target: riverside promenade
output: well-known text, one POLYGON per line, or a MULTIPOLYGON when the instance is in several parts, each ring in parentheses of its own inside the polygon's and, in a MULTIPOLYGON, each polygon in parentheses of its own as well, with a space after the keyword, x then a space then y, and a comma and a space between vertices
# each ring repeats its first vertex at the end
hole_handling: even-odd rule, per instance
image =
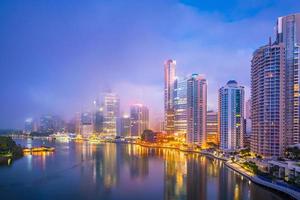
POLYGON ((239 165, 230 161, 226 161, 228 162, 225 162, 225 165, 237 172, 251 180, 253 182, 257 184, 277 190, 289 195, 295 199, 300 200, 300 192, 294 190, 277 184, 272 182, 268 180, 264 180, 256 175, 246 170, 239 165))

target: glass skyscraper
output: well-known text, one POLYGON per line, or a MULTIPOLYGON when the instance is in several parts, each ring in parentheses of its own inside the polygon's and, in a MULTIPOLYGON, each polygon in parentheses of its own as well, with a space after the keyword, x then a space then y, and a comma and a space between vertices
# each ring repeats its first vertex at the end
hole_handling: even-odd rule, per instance
POLYGON ((105 93, 103 99, 103 106, 104 122, 103 131, 104 135, 109 136, 117 136, 117 118, 119 117, 120 113, 120 101, 118 96, 114 93, 105 93))
POLYGON ((174 97, 174 91, 175 75, 176 65, 176 61, 170 59, 165 62, 164 67, 164 83, 165 81, 164 90, 164 114, 165 128, 164 126, 165 131, 169 134, 173 134, 174 132, 174 101, 173 103, 174 97))
POLYGON ((300 99, 300 90, 299 86, 300 82, 299 78, 300 78, 299 62, 300 62, 299 56, 300 38, 300 14, 294 14, 286 16, 279 17, 277 21, 276 32, 276 44, 282 44, 285 49, 285 76, 284 74, 285 82, 285 94, 284 92, 285 100, 285 142, 284 140, 285 145, 290 145, 300 143, 300 129, 299 125, 300 121, 300 112, 299 107, 300 99))
POLYGON ((187 132, 187 109, 186 111, 187 103, 187 78, 178 78, 175 80, 174 93, 174 131, 177 136, 185 136, 185 135, 187 132))
POLYGON ((244 87, 237 84, 237 82, 233 80, 227 82, 226 86, 221 87, 219 91, 219 120, 220 124, 219 128, 220 138, 220 149, 225 150, 234 150, 239 149, 243 147, 244 121, 244 87))
POLYGON ((130 110, 131 129, 131 136, 141 136, 144 130, 149 129, 149 111, 147 107, 143 105, 139 104, 133 104, 135 105, 131 105, 130 110))

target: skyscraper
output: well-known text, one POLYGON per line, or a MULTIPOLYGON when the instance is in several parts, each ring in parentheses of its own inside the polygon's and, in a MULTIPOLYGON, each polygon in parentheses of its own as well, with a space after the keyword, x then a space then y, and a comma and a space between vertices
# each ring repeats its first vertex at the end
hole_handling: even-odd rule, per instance
POLYGON ((129 116, 127 115, 123 115, 122 117, 118 118, 118 136, 126 137, 131 136, 131 120, 129 116))
POLYGON ((231 80, 227 82, 226 86, 221 87, 219 91, 219 119, 220 127, 219 125, 220 131, 219 129, 220 137, 220 149, 225 150, 235 150, 243 147, 244 123, 244 87, 237 84, 237 81, 231 80))
POLYGON ((251 112, 252 108, 251 106, 252 102, 251 98, 247 100, 246 103, 246 110, 245 108, 246 112, 245 115, 246 117, 245 116, 246 122, 246 133, 249 135, 251 132, 251 112))
POLYGON ((300 68, 300 61, 299 57, 300 53, 300 14, 294 14, 278 18, 277 22, 276 31, 276 44, 282 44, 285 49, 285 76, 284 74, 285 82, 285 92, 284 94, 285 98, 285 130, 285 145, 290 145, 300 143, 300 105, 300 86, 299 88, 300 82, 300 68))
POLYGON ((254 52, 251 62, 251 90, 252 108, 251 112, 252 124, 252 129, 250 146, 252 152, 265 156, 281 156, 283 153, 284 137, 285 101, 285 83, 284 79, 285 63, 285 52, 283 44, 272 44, 269 41, 269 44, 261 47, 254 52))
POLYGON ((178 136, 185 136, 187 132, 187 109, 186 111, 187 103, 187 79, 185 78, 178 78, 175 80, 174 93, 174 133, 178 136))
POLYGON ((37 129, 35 121, 33 118, 27 118, 25 121, 24 128, 24 132, 28 134, 30 134, 32 132, 37 131, 37 129))
POLYGON ((80 132, 82 136, 86 138, 90 137, 93 133, 94 129, 92 128, 94 128, 93 123, 93 117, 91 112, 83 112, 82 114, 81 112, 81 117, 80 132))
POLYGON ((211 111, 207 111, 207 116, 206 121, 207 121, 206 125, 207 139, 207 143, 213 143, 217 145, 219 143, 218 140, 219 140, 218 135, 219 137, 218 130, 218 112, 217 112, 210 110, 211 111))
POLYGON ((78 136, 80 134, 81 124, 81 114, 78 112, 76 112, 75 115, 75 132, 78 136))
POLYGON ((51 134, 55 132, 54 121, 54 119, 52 115, 44 115, 40 117, 40 122, 39 131, 46 134, 51 134))
POLYGON ((197 74, 193 74, 187 81, 187 124, 188 130, 187 128, 186 142, 190 145, 195 145, 204 146, 206 143, 206 124, 207 102, 207 86, 206 79, 202 76, 197 74))
POLYGON ((105 93, 103 99, 103 109, 104 119, 103 134, 107 136, 117 136, 117 118, 119 117, 120 111, 120 101, 118 96, 114 93, 105 93))
POLYGON ((101 106, 95 111, 94 126, 95 132, 99 134, 103 133, 104 127, 104 117, 103 106, 101 106))
POLYGON ((130 106, 130 111, 131 129, 131 136, 141 136, 144 130, 149 129, 149 111, 147 107, 143 105, 139 104, 135 104, 130 106))
POLYGON ((174 132, 174 101, 173 103, 174 95, 174 90, 175 74, 176 66, 176 62, 177 61, 169 59, 171 60, 167 60, 164 65, 164 79, 165 83, 164 90, 164 105, 165 125, 165 131, 170 134, 173 134, 174 132))

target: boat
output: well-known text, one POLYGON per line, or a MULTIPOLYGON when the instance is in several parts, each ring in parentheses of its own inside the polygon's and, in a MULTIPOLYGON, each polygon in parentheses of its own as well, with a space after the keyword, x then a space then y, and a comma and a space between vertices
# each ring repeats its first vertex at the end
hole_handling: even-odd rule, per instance
POLYGON ((54 152, 55 150, 55 148, 53 147, 44 146, 40 146, 40 147, 24 148, 23 149, 23 153, 27 153, 40 152, 54 152))

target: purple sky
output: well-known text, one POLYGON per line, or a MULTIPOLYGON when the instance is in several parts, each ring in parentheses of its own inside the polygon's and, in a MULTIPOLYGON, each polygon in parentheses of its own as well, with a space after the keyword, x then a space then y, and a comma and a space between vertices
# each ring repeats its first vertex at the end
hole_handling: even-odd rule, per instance
POLYGON ((273 30, 277 17, 300 11, 300 0, 243 0, 213 1, 209 0, 197 1, 187 0, 183 1, 171 0, 160 1, 152 0, 123 0, 67 1, 1 0, 0 5, 0 61, 1 77, 0 92, 0 128, 22 128, 24 119, 28 117, 37 117, 41 114, 58 114, 70 118, 77 111, 82 111, 90 107, 94 98, 98 97, 105 88, 111 88, 120 95, 123 110, 127 112, 129 103, 143 103, 149 106, 152 120, 162 115, 163 109, 163 61, 172 58, 177 60, 177 71, 179 76, 194 73, 206 74, 208 82, 208 98, 209 108, 215 108, 217 104, 217 89, 231 79, 235 79, 246 88, 247 96, 249 96, 250 78, 250 63, 251 55, 254 50, 268 41, 268 37, 274 34, 273 30))

